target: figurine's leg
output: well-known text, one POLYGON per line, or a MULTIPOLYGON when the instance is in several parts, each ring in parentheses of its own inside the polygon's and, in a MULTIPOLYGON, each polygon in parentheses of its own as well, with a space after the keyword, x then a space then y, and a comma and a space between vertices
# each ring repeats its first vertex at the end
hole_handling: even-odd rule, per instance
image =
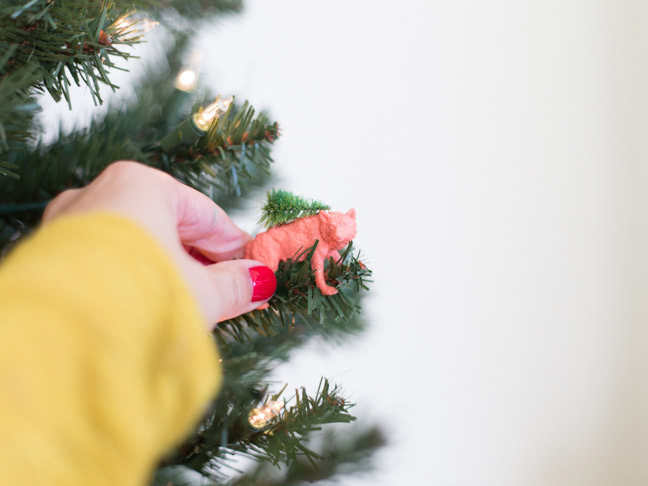
POLYGON ((335 287, 329 286, 326 283, 324 275, 324 261, 325 253, 316 251, 312 259, 312 268, 315 274, 315 281, 317 286, 323 295, 333 295, 338 293, 337 289, 335 287))

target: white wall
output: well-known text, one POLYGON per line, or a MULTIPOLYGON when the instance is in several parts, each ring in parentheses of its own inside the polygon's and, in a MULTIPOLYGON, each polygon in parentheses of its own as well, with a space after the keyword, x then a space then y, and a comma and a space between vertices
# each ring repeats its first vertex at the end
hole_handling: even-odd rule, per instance
POLYGON ((373 325, 370 335, 324 357, 312 349, 277 374, 297 385, 321 374, 337 377, 359 403, 358 414, 381 420, 391 429, 394 446, 383 455, 381 474, 357 484, 574 485, 644 484, 648 482, 646 413, 646 330, 638 263, 644 252, 638 226, 645 228, 640 174, 646 161, 646 7, 638 3, 611 1, 306 2, 249 0, 247 13, 202 38, 215 58, 209 69, 220 91, 238 93, 258 106, 268 106, 284 129, 275 157, 286 188, 329 201, 340 210, 358 208, 359 243, 375 271, 375 291, 365 310, 373 325))
POLYGON ((646 289, 646 170, 648 6, 641 2, 612 0, 478 1, 349 1, 247 0, 245 12, 196 37, 205 54, 203 69, 215 89, 270 109, 284 131, 275 151, 276 168, 286 189, 329 202, 337 210, 358 209, 358 243, 375 274, 373 297, 365 302, 371 333, 334 352, 311 349, 277 372, 277 380, 295 385, 316 383, 320 375, 332 376, 350 392, 362 421, 380 420, 391 432, 393 446, 382 452, 379 473, 364 479, 345 479, 344 484, 417 484, 482 486, 581 485, 635 485, 648 483, 648 358, 646 289))

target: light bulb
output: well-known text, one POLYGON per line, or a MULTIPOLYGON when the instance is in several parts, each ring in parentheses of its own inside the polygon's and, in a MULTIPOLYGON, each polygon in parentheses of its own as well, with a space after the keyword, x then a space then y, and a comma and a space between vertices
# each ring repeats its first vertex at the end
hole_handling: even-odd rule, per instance
POLYGON ((130 26, 135 22, 127 18, 127 16, 124 16, 115 22, 114 27, 116 29, 120 30, 125 29, 130 26))
POLYGON ((197 82, 197 77, 196 72, 190 69, 185 69, 178 74, 175 81, 175 87, 180 90, 188 92, 193 90, 196 86, 197 82))
POLYGON ((276 401, 270 400, 262 407, 253 409, 249 414, 249 425, 255 429, 262 429, 273 419, 278 415, 285 405, 283 401, 276 401))
POLYGON ((201 112, 197 113, 193 116, 193 120, 197 128, 204 132, 208 131, 213 121, 217 119, 228 111, 230 106, 233 101, 233 97, 229 97, 225 99, 221 99, 220 94, 214 101, 214 102, 207 107, 201 112))

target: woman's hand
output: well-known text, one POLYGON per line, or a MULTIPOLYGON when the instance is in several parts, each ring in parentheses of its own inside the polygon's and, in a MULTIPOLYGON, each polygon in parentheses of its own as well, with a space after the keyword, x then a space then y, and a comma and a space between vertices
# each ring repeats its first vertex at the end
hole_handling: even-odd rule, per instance
POLYGON ((245 245, 252 238, 235 225, 222 209, 201 193, 180 183, 164 172, 133 162, 122 161, 111 164, 90 184, 83 188, 64 191, 48 204, 43 218, 44 224, 61 216, 93 212, 110 212, 120 214, 134 221, 147 230, 167 251, 185 277, 202 310, 209 328, 219 321, 236 316, 254 309, 268 300, 276 290, 276 278, 269 268, 254 260, 231 260, 244 257, 245 245))

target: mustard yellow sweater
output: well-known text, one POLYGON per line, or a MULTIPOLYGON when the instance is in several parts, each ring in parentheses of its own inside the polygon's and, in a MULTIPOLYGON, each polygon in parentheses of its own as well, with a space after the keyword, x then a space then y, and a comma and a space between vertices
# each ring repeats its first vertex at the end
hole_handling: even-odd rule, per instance
POLYGON ((207 332, 199 310, 175 266, 162 248, 140 227, 119 215, 94 214, 62 218, 44 227, 15 249, 0 267, 0 485, 31 485, 138 486, 147 484, 156 460, 173 444, 179 441, 196 421, 221 380, 216 350, 207 332))

